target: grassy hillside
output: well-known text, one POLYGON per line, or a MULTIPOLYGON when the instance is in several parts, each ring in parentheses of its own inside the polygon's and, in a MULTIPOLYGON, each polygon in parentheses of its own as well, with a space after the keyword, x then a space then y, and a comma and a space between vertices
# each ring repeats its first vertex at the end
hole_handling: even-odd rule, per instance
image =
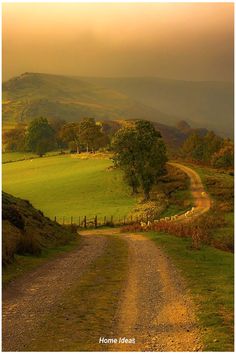
POLYGON ((43 248, 49 248, 67 244, 70 241, 75 237, 68 231, 58 224, 45 217, 41 211, 37 210, 26 200, 19 199, 3 192, 2 201, 3 236, 3 255, 2 259, 4 265, 12 262, 16 254, 25 255, 23 254, 39 255, 43 248))
POLYGON ((231 103, 231 92, 227 85, 220 87, 218 97, 216 93, 217 84, 213 84, 210 90, 212 97, 197 83, 184 83, 176 81, 139 78, 140 79, 106 79, 80 78, 46 74, 27 73, 3 83, 3 130, 10 129, 17 123, 26 124, 35 117, 44 116, 48 118, 57 118, 69 121, 77 121, 82 118, 88 116, 111 123, 116 126, 118 121, 136 119, 147 119, 155 123, 156 127, 162 134, 165 141, 172 149, 180 146, 192 130, 186 125, 177 124, 185 117, 187 121, 193 121, 196 127, 207 127, 217 129, 221 134, 225 132, 218 120, 225 122, 223 126, 227 131, 232 132, 232 116, 230 112, 231 103), (222 109, 224 113, 224 120, 222 120, 222 109))
POLYGON ((169 120, 168 116, 129 97, 123 93, 103 86, 88 82, 82 79, 57 75, 27 73, 3 83, 3 119, 4 125, 13 122, 26 122, 38 116, 44 115, 48 117, 60 118, 68 121, 77 120, 86 116, 91 116, 100 119, 115 119, 120 118, 133 119, 137 118, 161 120, 169 120))
POLYGON ((198 82, 175 80, 156 78, 147 78, 85 78, 90 82, 118 91, 141 103, 158 110, 168 115, 168 121, 159 119, 159 122, 174 125, 180 118, 186 120, 196 127, 203 127, 214 130, 218 133, 233 137, 234 95, 233 82, 198 82))
POLYGON ((135 199, 131 197, 130 189, 124 184, 121 172, 118 170, 111 170, 107 168, 112 165, 110 159, 93 159, 83 160, 76 158, 68 156, 61 156, 36 159, 3 164, 3 187, 4 191, 29 200, 33 203, 34 206, 40 209, 49 217, 54 218, 54 216, 67 217, 66 221, 70 221, 70 216, 78 217, 83 216, 94 217, 97 213, 98 217, 124 216, 131 210, 135 203, 135 199))

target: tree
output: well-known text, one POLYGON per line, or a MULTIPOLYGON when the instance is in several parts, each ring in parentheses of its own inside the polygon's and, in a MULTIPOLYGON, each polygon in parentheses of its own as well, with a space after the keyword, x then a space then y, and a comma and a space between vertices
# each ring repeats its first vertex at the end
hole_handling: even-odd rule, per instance
POLYGON ((67 141, 66 143, 63 139, 63 135, 62 134, 63 128, 66 123, 65 121, 58 118, 55 118, 53 117, 48 119, 49 121, 50 126, 52 127, 55 132, 55 139, 57 147, 62 151, 63 149, 67 147, 67 141))
POLYGON ((41 157, 42 156, 47 152, 53 150, 55 147, 55 133, 53 129, 49 124, 47 119, 42 117, 40 118, 34 119, 29 125, 26 136, 26 148, 30 151, 34 152, 40 156, 41 157))
POLYGON ((65 142, 69 145, 73 144, 76 148, 77 153, 80 153, 81 144, 81 140, 80 136, 81 132, 80 125, 79 123, 68 123, 64 125, 61 130, 60 135, 61 140, 65 142))
POLYGON ((15 128, 7 131, 4 131, 3 134, 3 144, 5 151, 12 151, 10 152, 17 151, 24 151, 25 145, 25 127, 24 127, 20 125, 15 128))
POLYGON ((210 131, 205 136, 201 136, 199 135, 195 132, 188 137, 185 141, 182 147, 182 153, 184 157, 193 161, 196 162, 211 163, 212 157, 216 152, 220 150, 223 145, 223 139, 215 134, 214 132, 210 131))
POLYGON ((135 193, 140 185, 141 186, 146 200, 150 199, 150 191, 153 185, 165 171, 165 164, 167 160, 165 145, 159 132, 155 130, 154 126, 149 121, 139 120, 141 121, 136 121, 134 125, 125 127, 119 130, 115 135, 112 142, 112 147, 114 151, 114 163, 122 169, 124 169, 125 177, 131 187, 135 193))
POLYGON ((204 162, 210 162, 212 158, 213 154, 220 150, 222 147, 224 142, 223 138, 222 138, 218 136, 212 131, 211 131, 207 133, 204 138, 205 148, 204 158, 204 162))
POLYGON ((120 167, 124 172, 126 181, 131 187, 134 194, 138 192, 138 188, 140 184, 137 173, 136 161, 137 159, 136 155, 137 149, 136 151, 137 141, 137 133, 134 127, 128 128, 120 128, 114 136, 112 142, 112 147, 114 154, 113 160, 115 165, 120 167))
POLYGON ((80 123, 80 133, 81 143, 86 146, 87 153, 90 150, 94 151, 95 150, 99 147, 99 142, 100 144, 102 143, 102 139, 104 135, 101 131, 101 126, 96 124, 96 123, 94 118, 84 118, 80 123))
POLYGON ((203 161, 204 151, 205 147, 204 146, 204 138, 200 136, 196 133, 193 133, 186 139, 183 145, 181 150, 183 155, 188 159, 195 161, 203 161))
POLYGON ((223 144, 219 151, 218 151, 213 154, 211 163, 213 167, 218 168, 233 168, 234 164, 234 146, 233 142, 229 139, 226 139, 223 144))

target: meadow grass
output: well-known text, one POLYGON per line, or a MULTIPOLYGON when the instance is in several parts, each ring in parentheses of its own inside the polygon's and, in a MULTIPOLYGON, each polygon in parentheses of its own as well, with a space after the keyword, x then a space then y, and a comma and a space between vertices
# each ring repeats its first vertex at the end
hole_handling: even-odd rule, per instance
POLYGON ((3 153, 2 154, 2 163, 12 162, 16 161, 21 160, 32 158, 36 158, 37 156, 37 155, 31 152, 5 152, 3 153))
POLYGON ((59 222, 64 215, 69 222, 70 216, 74 216, 74 222, 77 222, 76 217, 87 215, 90 219, 96 215, 101 218, 105 216, 117 218, 128 214, 135 204, 136 200, 131 195, 130 189, 123 181, 123 177, 121 171, 117 169, 107 169, 112 165, 112 161, 108 159, 87 159, 87 160, 72 158, 68 155, 64 155, 47 158, 40 158, 16 162, 3 165, 3 190, 6 192, 18 197, 29 200, 36 208, 42 210, 46 216, 53 218, 55 216, 59 217, 59 222))
POLYGON ((186 280, 189 289, 196 304, 196 309, 202 331, 205 351, 233 351, 234 339, 233 319, 234 315, 234 258, 233 254, 210 247, 204 246, 198 251, 191 249, 191 240, 187 238, 181 238, 166 234, 153 232, 146 234, 169 255, 186 280))
MULTIPOLYGON (((3 152, 2 155, 2 163, 6 163, 13 162, 30 159, 39 158, 40 158, 38 155, 32 152, 3 152)), ((60 153, 60 151, 49 151, 51 152, 47 152, 43 157, 43 158, 53 156, 59 155, 60 153)))

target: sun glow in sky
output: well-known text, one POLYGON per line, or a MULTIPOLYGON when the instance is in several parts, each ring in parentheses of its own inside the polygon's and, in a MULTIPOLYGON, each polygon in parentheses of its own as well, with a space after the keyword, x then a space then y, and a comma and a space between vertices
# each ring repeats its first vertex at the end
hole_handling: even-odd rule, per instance
POLYGON ((90 76, 159 76, 169 78, 192 80, 233 80, 234 12, 234 3, 4 3, 3 8, 3 80, 27 71, 90 76))

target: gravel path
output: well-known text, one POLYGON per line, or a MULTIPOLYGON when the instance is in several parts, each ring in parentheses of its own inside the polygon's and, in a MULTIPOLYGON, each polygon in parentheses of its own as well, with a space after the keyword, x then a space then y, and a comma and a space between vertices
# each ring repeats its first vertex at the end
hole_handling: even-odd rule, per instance
MULTIPOLYGON (((179 163, 175 163, 173 162, 169 163, 168 164, 178 168, 180 169, 187 174, 190 179, 190 189, 194 199, 194 209, 193 213, 190 214, 187 219, 191 220, 193 218, 205 213, 206 212, 210 209, 211 205, 211 200, 209 196, 206 192, 203 185, 200 177, 197 172, 192 169, 191 168, 186 166, 179 163)), ((180 220, 186 219, 187 218, 183 215, 179 215, 177 219, 180 220)))
POLYGON ((141 235, 134 234, 126 235, 122 235, 127 241, 129 246, 130 262, 128 279, 120 305, 120 310, 117 315, 117 327, 116 331, 117 337, 136 338, 136 344, 120 344, 111 346, 110 350, 115 351, 196 351, 201 350, 201 338, 194 312, 194 308, 184 284, 176 269, 171 264, 168 258, 162 252, 152 241, 141 235))
MULTIPOLYGON (((201 336, 194 313, 194 307, 184 283, 181 277, 168 258, 154 242, 142 235, 132 234, 121 234, 117 228, 112 230, 93 230, 82 233, 82 243, 81 247, 41 266, 36 270, 10 283, 3 292, 3 351, 23 351, 28 342, 38 336, 46 318, 60 302, 61 298, 72 287, 74 282, 81 278, 93 260, 105 252, 108 238, 115 234, 126 240, 129 253, 129 266, 127 272, 127 279, 121 296, 118 300, 119 306, 114 322, 113 334, 115 338, 125 337, 129 339, 135 338, 135 344, 123 344, 105 345, 103 351, 197 351, 201 350, 201 336)), ((106 337, 106 333, 101 334, 106 337)))
POLYGON ((83 236, 81 245, 78 249, 63 255, 52 261, 47 262, 36 270, 10 283, 3 291, 3 307, 2 311, 3 315, 2 327, 3 351, 23 351, 29 337, 30 339, 44 323, 44 318, 50 311, 60 300, 64 293, 72 286, 74 281, 80 278, 83 273, 96 258, 104 252, 106 244, 106 237, 94 235, 89 237, 83 236))

